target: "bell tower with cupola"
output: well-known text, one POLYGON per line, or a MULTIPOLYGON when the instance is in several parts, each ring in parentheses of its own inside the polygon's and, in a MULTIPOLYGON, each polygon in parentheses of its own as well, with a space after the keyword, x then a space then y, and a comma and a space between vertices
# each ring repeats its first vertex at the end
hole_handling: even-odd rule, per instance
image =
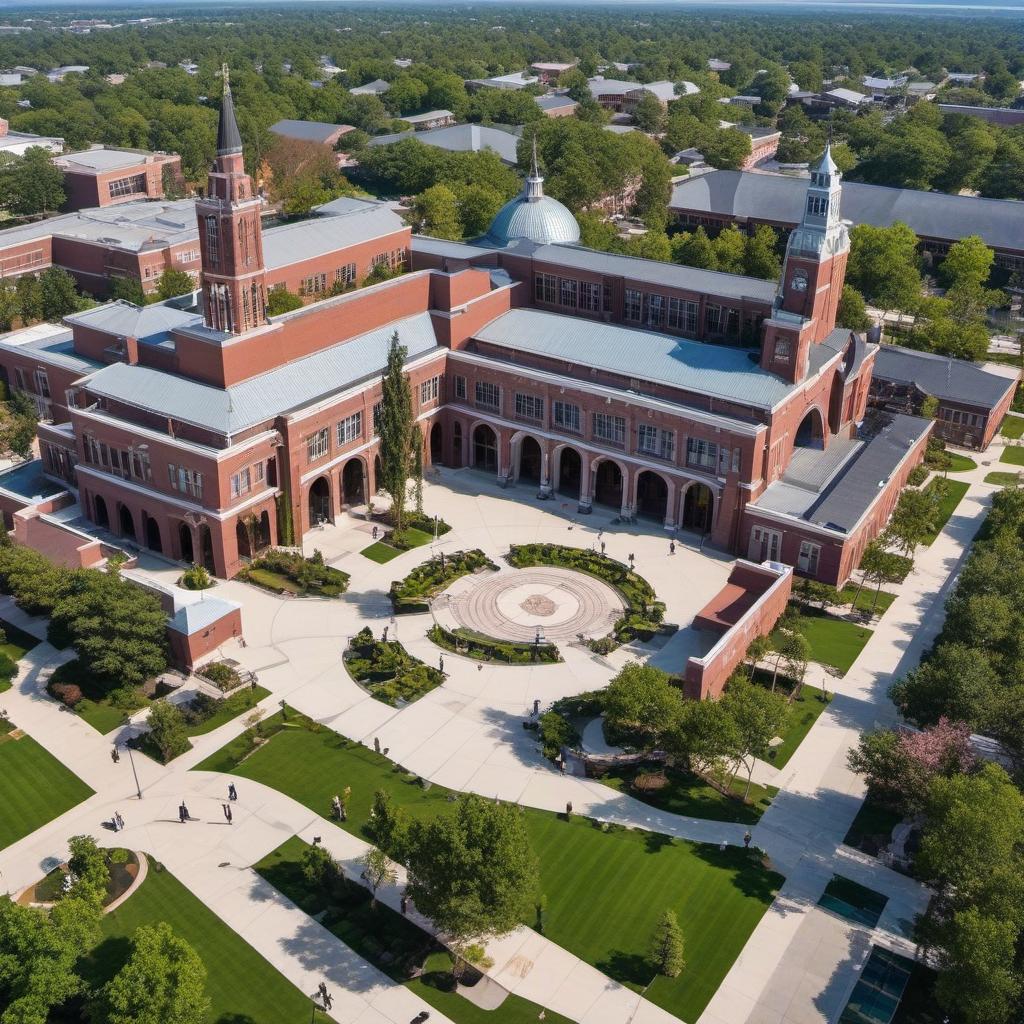
POLYGON ((207 195, 196 203, 200 242, 205 323, 209 328, 227 333, 240 334, 266 324, 266 284, 262 244, 261 201, 254 191, 251 178, 244 170, 241 139, 235 116, 227 66, 223 66, 223 96, 218 127, 216 160, 208 175, 207 195))
POLYGON ((761 363, 763 367, 792 381, 804 379, 809 363, 809 346, 823 341, 834 328, 843 286, 849 250, 848 222, 841 218, 841 175, 832 157, 830 144, 812 170, 801 221, 790 234, 772 317, 766 321, 761 363))

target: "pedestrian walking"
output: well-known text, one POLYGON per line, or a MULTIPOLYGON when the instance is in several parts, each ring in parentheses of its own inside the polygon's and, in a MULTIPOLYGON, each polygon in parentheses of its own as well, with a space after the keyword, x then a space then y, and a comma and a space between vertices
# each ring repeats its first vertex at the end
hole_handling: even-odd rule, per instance
POLYGON ((187 815, 187 812, 184 803, 181 803, 178 808, 179 816, 179 820, 181 823, 185 823, 187 815))
POLYGON ((606 546, 606 542, 602 540, 600 544, 601 550, 601 554, 603 555, 605 554, 606 546))
POLYGON ((191 816, 186 805, 183 800, 182 804, 183 820, 187 821, 191 819, 191 816))
POLYGON ((534 699, 533 704, 533 715, 536 716, 539 714, 540 703, 540 699, 534 699))
POLYGON ((228 792, 229 800, 233 801, 237 801, 237 790, 234 783, 230 783, 228 788, 228 792))
POLYGON ((670 542, 670 555, 674 555, 676 550, 675 540, 673 538, 670 542))
POLYGON ((402 915, 406 915, 408 910, 409 898, 407 894, 403 892, 400 901, 400 908, 402 915))
POLYGON ((114 815, 117 826, 117 831, 123 830, 125 826, 125 822, 122 816, 118 810, 114 815))
POLYGON ((443 655, 439 655, 439 671, 444 672, 444 660, 443 655))
POLYGON ((112 828, 115 833, 118 831, 118 823, 116 811, 112 816, 110 823, 112 828))
POLYGON ((376 753, 380 755, 381 749, 380 741, 378 737, 374 737, 374 748, 376 753))
POLYGON ((378 526, 374 525, 372 529, 372 539, 376 540, 378 536, 378 526))
POLYGON ((119 764, 120 756, 115 743, 111 750, 111 758, 114 764, 119 764))
POLYGON ((328 1011, 332 1010, 332 1002, 333 1004, 332 996, 325 989, 324 996, 324 1003, 325 1007, 328 1011))
POLYGON ((232 823, 232 811, 229 803, 224 803, 222 806, 224 815, 227 822, 230 826, 232 823))
POLYGON ((746 830, 743 840, 745 848, 749 848, 751 843, 752 837, 751 833, 746 830))
POLYGON ((321 1001, 325 1003, 326 1002, 327 992, 326 985, 322 980, 318 986, 318 992, 321 998, 321 1001))
POLYGON ((341 815, 342 811, 340 799, 339 795, 334 795, 332 799, 332 809, 334 817, 338 820, 341 820, 341 815))

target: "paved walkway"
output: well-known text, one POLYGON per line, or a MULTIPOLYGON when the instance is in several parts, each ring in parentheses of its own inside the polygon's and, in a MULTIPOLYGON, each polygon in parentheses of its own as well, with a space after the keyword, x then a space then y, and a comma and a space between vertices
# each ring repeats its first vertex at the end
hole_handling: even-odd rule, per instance
MULTIPOLYGON (((373 700, 347 676, 339 660, 349 637, 367 624, 379 635, 384 625, 417 657, 434 664, 439 652, 425 637, 431 615, 392 618, 386 589, 428 554, 416 549, 380 567, 357 553, 370 542, 367 524, 350 520, 307 536, 306 545, 353 574, 353 591, 338 601, 289 601, 239 583, 219 583, 216 594, 242 602, 248 647, 232 644, 224 652, 256 672, 271 694, 262 705, 272 711, 282 699, 348 737, 370 744, 377 737, 395 762, 438 784, 556 811, 572 800, 576 812, 699 841, 740 843, 744 826, 681 817, 654 809, 593 781, 562 776, 541 756, 535 736, 520 725, 533 703, 601 687, 632 656, 668 665, 701 641, 686 625, 727 578, 731 559, 681 542, 671 557, 665 532, 654 526, 609 533, 609 514, 576 523, 558 502, 541 503, 525 492, 502 492, 478 475, 446 474, 446 487, 427 485, 426 506, 441 509, 455 528, 439 542, 446 550, 479 547, 498 562, 510 543, 535 540, 595 547, 604 539, 608 554, 624 561, 630 553, 682 628, 661 650, 647 644, 603 658, 563 643, 564 664, 532 667, 490 666, 445 654, 446 684, 400 711, 373 700)), ((919 553, 917 566, 827 709, 778 778, 783 790, 755 830, 755 840, 787 876, 787 883, 701 1019, 708 1022, 828 1021, 843 1004, 871 940, 905 948, 908 923, 927 895, 916 883, 841 845, 864 789, 846 767, 846 753, 862 730, 894 719, 884 694, 891 680, 913 665, 941 621, 941 608, 966 546, 981 522, 991 488, 978 482, 990 466, 971 472, 972 489, 935 545, 919 553), (813 907, 834 871, 860 881, 890 898, 878 929, 869 933, 813 907)), ((321 834, 350 868, 363 844, 282 795, 247 782, 235 827, 223 826, 218 808, 227 780, 186 770, 242 730, 239 720, 194 740, 194 749, 166 769, 138 757, 144 801, 133 801, 128 764, 109 761, 109 741, 61 710, 41 691, 47 673, 66 656, 43 644, 28 655, 16 686, 0 698, 14 719, 100 794, 0 854, 0 870, 11 889, 34 880, 77 830, 103 833, 98 823, 118 808, 129 823, 125 843, 154 853, 191 889, 304 991, 312 991, 326 970, 335 993, 335 1019, 403 1023, 418 1012, 419 1000, 375 971, 257 878, 248 866, 292 834, 321 834), (181 827, 174 811, 183 797, 203 822, 181 827)), ((525 928, 493 944, 494 977, 518 993, 583 1022, 660 1021, 669 1016, 525 928)), ((172 583, 179 569, 143 555, 140 570, 172 583)))

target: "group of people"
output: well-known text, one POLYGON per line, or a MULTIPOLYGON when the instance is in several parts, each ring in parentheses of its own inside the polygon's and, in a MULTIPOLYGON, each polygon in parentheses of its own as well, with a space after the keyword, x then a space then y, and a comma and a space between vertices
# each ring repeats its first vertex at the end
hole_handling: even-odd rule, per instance
MULTIPOLYGON (((228 802, 222 804, 222 808, 225 820, 229 825, 233 824, 233 815, 231 803, 237 801, 238 797, 237 790, 233 782, 228 785, 228 802)), ((178 808, 179 820, 182 824, 192 819, 190 813, 184 800, 183 799, 178 808)))

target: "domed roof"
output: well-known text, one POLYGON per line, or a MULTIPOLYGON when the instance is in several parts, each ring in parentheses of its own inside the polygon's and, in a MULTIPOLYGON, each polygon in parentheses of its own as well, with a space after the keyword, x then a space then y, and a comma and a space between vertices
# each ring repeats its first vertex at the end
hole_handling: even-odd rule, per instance
POLYGON ((539 175, 536 162, 536 146, 531 172, 521 193, 502 207, 493 220, 487 233, 486 241, 494 245, 503 247, 519 240, 526 240, 540 244, 553 243, 573 244, 579 242, 580 236, 579 226, 571 212, 561 203, 543 193, 543 178, 539 175))

